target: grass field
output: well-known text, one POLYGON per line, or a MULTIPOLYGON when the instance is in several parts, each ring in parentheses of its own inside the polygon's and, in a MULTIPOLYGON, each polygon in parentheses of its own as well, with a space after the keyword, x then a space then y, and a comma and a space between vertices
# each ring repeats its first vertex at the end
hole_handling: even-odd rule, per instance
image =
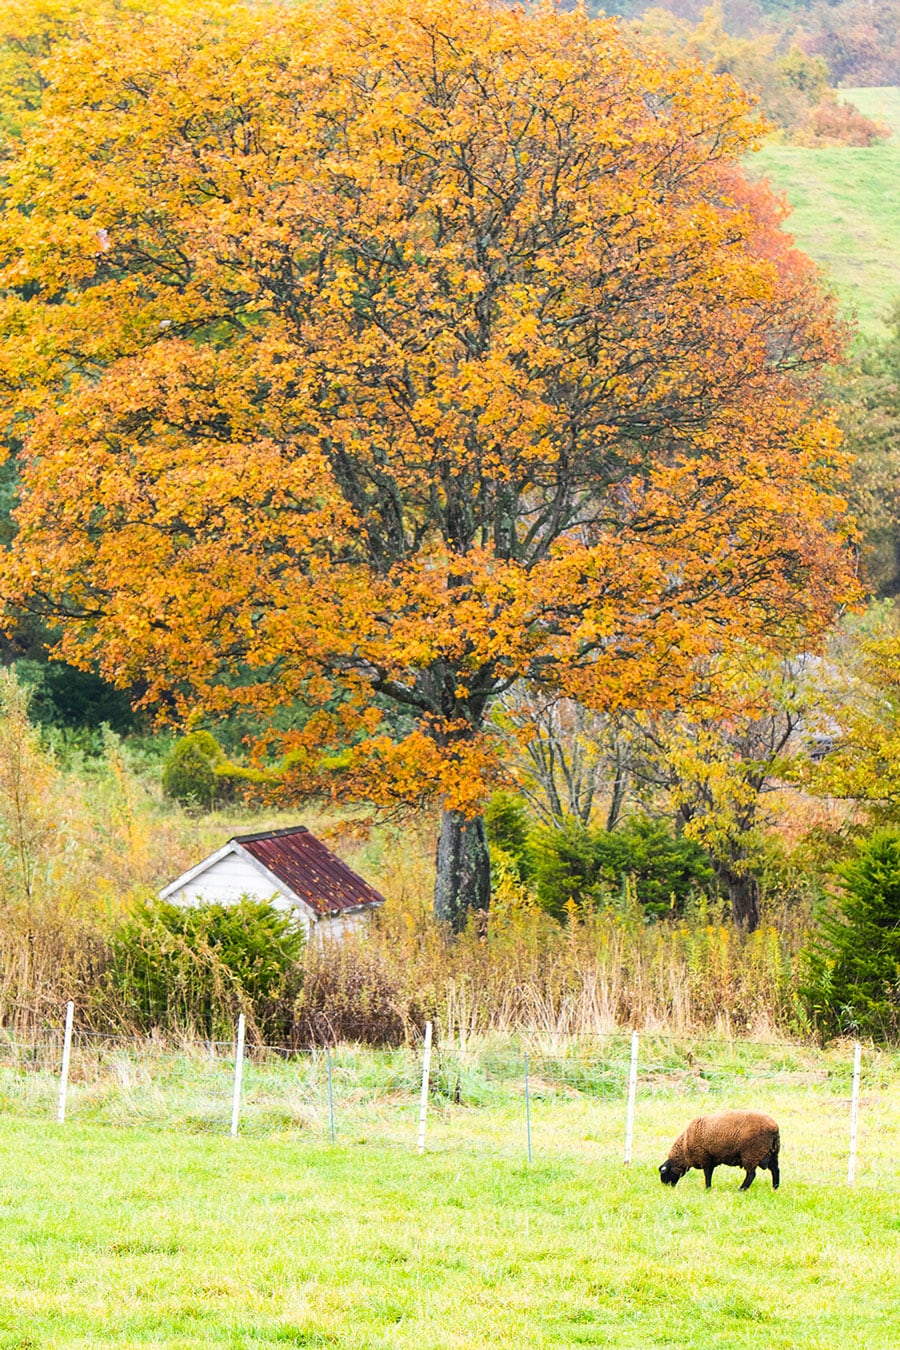
POLYGON ((768 177, 786 195, 794 210, 787 225, 800 247, 821 265, 840 298, 847 313, 856 317, 861 339, 886 335, 885 317, 900 301, 900 88, 848 89, 842 94, 866 114, 892 126, 895 135, 869 148, 835 147, 816 149, 777 144, 768 145, 752 159, 751 172, 768 177))
POLYGON ((439 1068, 429 1121, 429 1153, 415 1155, 417 1056, 345 1049, 335 1056, 338 1144, 330 1148, 320 1062, 249 1066, 243 1137, 227 1137, 229 1068, 179 1056, 146 1069, 147 1078, 77 1068, 69 1120, 53 1124, 53 1075, 3 1073, 0 1142, 6 1162, 0 1189, 0 1347, 251 1347, 276 1345, 410 1348, 579 1346, 890 1350, 900 1345, 897 1307, 900 1296, 900 1067, 895 1056, 866 1054, 857 1185, 846 1186, 849 1068, 846 1047, 828 1054, 790 1047, 694 1046, 689 1060, 661 1041, 645 1046, 631 1168, 621 1166, 624 1117, 621 1041, 601 1074, 587 1055, 532 1059, 533 1163, 526 1165, 523 1096, 510 1054, 503 1074, 489 1073, 490 1059, 463 1055, 439 1068), (738 1170, 720 1169, 709 1195, 693 1172, 674 1191, 659 1185, 656 1169, 673 1137, 693 1114, 727 1103, 772 1109, 782 1126, 782 1188, 775 1194, 765 1173, 742 1195, 738 1170), (461 1105, 443 1089, 461 1078, 461 1105), (143 1099, 157 1107, 138 1125, 143 1099))

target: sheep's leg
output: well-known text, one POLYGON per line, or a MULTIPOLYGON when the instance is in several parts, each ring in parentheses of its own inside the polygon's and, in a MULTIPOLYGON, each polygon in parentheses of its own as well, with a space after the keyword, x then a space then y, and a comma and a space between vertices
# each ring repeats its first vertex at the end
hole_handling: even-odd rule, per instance
POLYGON ((707 1164, 709 1165, 704 1165, 703 1170, 705 1181, 705 1187, 707 1190, 711 1188, 713 1173, 715 1164, 707 1164))
POLYGON ((778 1156, 778 1150, 771 1151, 760 1161, 759 1166, 770 1171, 772 1178, 773 1189, 778 1189, 780 1178, 778 1156))
POLYGON ((741 1191, 749 1189, 755 1177, 756 1171, 756 1166, 748 1166, 746 1169, 746 1174, 743 1182, 740 1188, 741 1191))

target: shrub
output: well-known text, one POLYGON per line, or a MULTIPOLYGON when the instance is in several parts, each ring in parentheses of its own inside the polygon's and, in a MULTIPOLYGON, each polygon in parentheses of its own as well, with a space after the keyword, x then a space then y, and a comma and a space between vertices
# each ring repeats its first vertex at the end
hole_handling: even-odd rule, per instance
POLYGON ((213 736, 208 731, 195 731, 184 736, 176 742, 164 766, 162 780, 163 790, 166 796, 185 805, 197 806, 208 809, 227 795, 228 785, 220 771, 227 765, 224 753, 213 736))
POLYGON ((264 770, 239 765, 230 761, 212 734, 206 731, 198 731, 187 734, 176 742, 164 765, 162 780, 164 795, 186 806, 208 809, 220 803, 232 801, 239 797, 250 798, 255 789, 265 788, 277 781, 277 776, 264 770))
POLYGON ((673 836, 662 822, 634 816, 613 832, 573 824, 561 830, 542 830, 533 837, 532 853, 537 896, 543 908, 560 918, 572 903, 581 904, 586 899, 608 899, 612 891, 619 889, 624 879, 633 876, 638 900, 645 913, 656 918, 682 914, 689 896, 713 882, 713 871, 704 853, 694 841, 673 836))
POLYGON ((294 1004, 301 987, 300 961, 304 948, 304 936, 291 916, 276 910, 268 903, 245 900, 234 905, 206 904, 189 908, 156 901, 144 903, 113 936, 106 984, 122 1013, 138 1031, 193 1032, 211 1038, 231 1038, 238 1012, 245 1011, 256 1039, 280 1041, 291 1029, 294 1004))
POLYGON ((900 1036, 900 832, 883 828, 858 845, 856 856, 837 869, 843 892, 836 911, 821 918, 818 933, 805 954, 808 976, 802 991, 813 1020, 823 1034, 849 1033, 867 1034, 879 1039, 900 1036))
POLYGON ((839 144, 857 147, 869 147, 878 140, 887 138, 892 134, 889 128, 868 118, 851 104, 828 100, 812 108, 796 138, 801 143, 813 146, 839 144))

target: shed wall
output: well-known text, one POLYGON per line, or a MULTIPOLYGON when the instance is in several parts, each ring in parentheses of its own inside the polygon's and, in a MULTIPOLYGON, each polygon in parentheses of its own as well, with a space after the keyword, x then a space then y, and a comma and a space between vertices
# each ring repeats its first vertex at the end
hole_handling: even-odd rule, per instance
MULTIPOLYGON (((172 904, 195 905, 206 903, 235 904, 244 898, 271 903, 274 908, 283 911, 295 911, 292 902, 276 888, 246 859, 235 854, 229 854, 202 872, 169 897, 172 904)), ((308 915, 296 911, 308 936, 311 924, 308 915)))
POLYGON ((362 911, 342 914, 320 920, 313 925, 312 934, 307 933, 319 945, 330 942, 342 940, 346 936, 359 930, 368 920, 370 916, 370 911, 362 911))

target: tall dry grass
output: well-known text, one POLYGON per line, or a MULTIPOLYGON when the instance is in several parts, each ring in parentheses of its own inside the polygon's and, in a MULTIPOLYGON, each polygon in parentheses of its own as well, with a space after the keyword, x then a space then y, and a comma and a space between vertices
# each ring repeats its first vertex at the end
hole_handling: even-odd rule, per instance
POLYGON ((486 930, 474 928, 454 939, 430 917, 435 823, 425 817, 366 834, 345 817, 299 810, 276 820, 233 816, 194 817, 164 803, 158 790, 129 768, 120 745, 111 737, 104 757, 78 772, 62 772, 29 723, 26 697, 11 676, 0 672, 0 1026, 22 1031, 59 1022, 68 997, 98 1030, 132 1033, 127 1007, 109 980, 110 937, 136 904, 234 833, 303 819, 390 898, 367 932, 338 946, 308 948, 288 1037, 295 1046, 347 1040, 394 1045, 417 1037, 427 1017, 438 1020, 442 1035, 462 1043, 488 1035, 526 1035, 548 1043, 632 1026, 678 1033, 806 1033, 808 1028, 798 994, 797 954, 803 940, 805 912, 772 897, 771 913, 780 916, 748 937, 738 932, 715 905, 702 901, 683 919, 647 924, 631 892, 604 910, 574 911, 562 926, 538 909, 514 880, 502 879, 486 930))
POLYGON ((358 845, 353 862, 391 899, 363 937, 349 941, 340 950, 308 951, 302 1034, 358 1039, 358 1016, 345 1017, 342 1009, 362 1004, 378 1009, 377 1022, 394 1027, 394 1038, 414 1034, 428 1016, 438 1021, 443 1033, 463 1042, 492 1034, 539 1036, 548 1042, 632 1027, 688 1034, 810 1035, 811 1029, 798 993, 799 957, 811 924, 814 889, 798 878, 769 877, 763 899, 765 919, 751 936, 729 922, 724 905, 700 897, 682 919, 647 923, 631 887, 603 909, 573 910, 563 926, 538 909, 518 882, 501 876, 486 932, 476 926, 454 938, 433 923, 430 914, 434 851, 432 823, 421 819, 382 834, 376 845, 358 845))
POLYGON ((381 1029, 381 1039, 396 1043, 418 1033, 427 1017, 438 1021, 442 1035, 462 1045, 491 1035, 524 1036, 549 1046, 573 1037, 590 1037, 629 1027, 683 1034, 808 1035, 809 1026, 796 991, 797 940, 766 923, 748 937, 718 916, 695 914, 678 921, 645 924, 639 916, 609 910, 572 916, 564 927, 538 911, 527 910, 495 919, 483 933, 474 928, 455 938, 425 918, 412 921, 408 912, 386 910, 365 935, 345 941, 340 948, 310 949, 297 1029, 310 1040, 367 1040, 366 1026, 381 1029))
POLYGON ((109 737, 105 754, 80 772, 63 772, 28 719, 28 696, 11 671, 0 671, 0 1026, 21 1030, 57 1021, 68 997, 83 997, 101 982, 107 961, 107 940, 112 927, 125 916, 136 899, 153 893, 172 862, 187 864, 188 854, 179 836, 177 819, 167 819, 138 777, 129 771, 116 737, 109 737))

